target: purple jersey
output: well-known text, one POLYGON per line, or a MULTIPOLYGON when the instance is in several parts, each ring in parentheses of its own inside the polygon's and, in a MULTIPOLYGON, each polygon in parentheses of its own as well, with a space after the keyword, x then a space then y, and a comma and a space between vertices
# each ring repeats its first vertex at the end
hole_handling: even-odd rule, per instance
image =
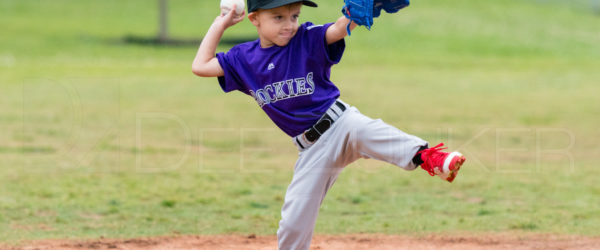
POLYGON ((235 46, 226 53, 218 53, 217 58, 224 71, 224 76, 218 78, 220 85, 225 92, 237 90, 253 97, 274 123, 288 135, 293 137, 300 134, 313 125, 327 110, 340 95, 338 88, 330 80, 330 67, 339 62, 344 52, 345 44, 344 39, 327 46, 325 35, 327 28, 332 24, 316 25, 308 22, 301 25, 296 34, 285 47, 275 45, 268 48, 261 48, 259 40, 240 44, 235 46))

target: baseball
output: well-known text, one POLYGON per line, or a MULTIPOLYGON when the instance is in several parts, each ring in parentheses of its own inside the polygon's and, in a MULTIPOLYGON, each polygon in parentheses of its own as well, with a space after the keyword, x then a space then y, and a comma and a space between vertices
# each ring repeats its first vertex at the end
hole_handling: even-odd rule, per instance
POLYGON ((234 4, 236 5, 235 14, 239 16, 240 15, 244 12, 245 7, 245 3, 244 0, 221 0, 220 6, 222 14, 225 15, 232 9, 234 4))

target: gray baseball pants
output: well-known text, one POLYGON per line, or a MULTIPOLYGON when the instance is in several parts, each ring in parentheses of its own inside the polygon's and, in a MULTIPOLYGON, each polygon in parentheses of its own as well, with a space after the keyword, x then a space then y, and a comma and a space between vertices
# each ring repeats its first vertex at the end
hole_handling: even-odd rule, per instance
POLYGON ((406 170, 412 170, 417 167, 411 160, 421 147, 428 144, 427 142, 415 136, 407 134, 379 119, 374 120, 362 114, 354 107, 349 107, 314 144, 307 148, 300 150, 298 159, 294 168, 293 179, 287 190, 281 213, 282 218, 277 232, 279 249, 284 250, 293 249, 291 250, 309 249, 320 206, 327 192, 332 186, 340 173, 347 165, 360 158, 372 158, 390 163, 406 170))

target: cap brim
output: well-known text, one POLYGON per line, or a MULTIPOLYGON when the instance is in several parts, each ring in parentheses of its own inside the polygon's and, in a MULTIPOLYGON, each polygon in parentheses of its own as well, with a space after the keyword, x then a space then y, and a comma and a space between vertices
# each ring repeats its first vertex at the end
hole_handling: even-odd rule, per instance
POLYGON ((270 4, 265 5, 257 9, 271 9, 283 6, 289 4, 298 2, 302 2, 302 4, 311 7, 318 7, 318 6, 315 2, 306 0, 283 0, 279 1, 275 1, 270 4))

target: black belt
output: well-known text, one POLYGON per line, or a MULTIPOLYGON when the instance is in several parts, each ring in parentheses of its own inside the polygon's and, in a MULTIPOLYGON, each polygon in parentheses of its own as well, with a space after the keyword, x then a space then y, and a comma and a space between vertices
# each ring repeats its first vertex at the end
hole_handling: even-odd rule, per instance
MULTIPOLYGON (((331 126, 335 121, 335 120, 326 113, 312 126, 312 127, 303 133, 303 135, 309 143, 313 143, 319 139, 321 135, 325 133, 331 126)), ((346 106, 342 103, 336 100, 335 104, 343 113, 346 109, 346 106)), ((304 147, 296 137, 297 142, 300 147, 304 149, 304 147)), ((330 108, 330 110, 335 113, 335 110, 330 108)), ((342 115, 336 113, 338 117, 342 115)))

